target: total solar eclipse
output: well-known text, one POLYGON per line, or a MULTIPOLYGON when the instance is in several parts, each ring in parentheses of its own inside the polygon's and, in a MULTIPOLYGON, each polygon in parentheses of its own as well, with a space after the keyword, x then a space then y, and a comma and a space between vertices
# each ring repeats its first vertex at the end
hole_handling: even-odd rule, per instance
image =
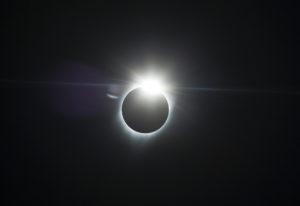
POLYGON ((150 133, 154 132, 162 127, 165 123, 168 117, 169 113, 169 105, 167 99, 161 91, 142 87, 137 87, 139 88, 134 89, 127 94, 123 101, 121 109, 122 115, 123 118, 128 127, 137 132, 142 133, 150 133))

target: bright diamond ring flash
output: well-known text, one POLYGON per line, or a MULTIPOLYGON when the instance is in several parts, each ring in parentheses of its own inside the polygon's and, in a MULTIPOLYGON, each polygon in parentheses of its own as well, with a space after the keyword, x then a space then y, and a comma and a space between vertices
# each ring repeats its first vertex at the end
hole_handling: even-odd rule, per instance
POLYGON ((159 82, 158 80, 154 79, 147 79, 143 81, 141 85, 143 87, 150 90, 161 90, 162 86, 159 82))
POLYGON ((146 91, 150 93, 161 92, 165 89, 164 88, 162 84, 161 84, 159 80, 152 78, 148 78, 150 79, 146 79, 141 81, 140 82, 138 86, 143 88, 145 92, 146 91))

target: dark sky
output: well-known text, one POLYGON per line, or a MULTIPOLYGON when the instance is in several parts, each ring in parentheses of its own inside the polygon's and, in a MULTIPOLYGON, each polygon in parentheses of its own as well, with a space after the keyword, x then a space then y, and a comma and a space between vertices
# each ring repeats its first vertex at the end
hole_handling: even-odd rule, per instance
POLYGON ((13 3, 1 3, 1 44, 2 56, 1 60, 0 87, 2 96, 1 119, 2 185, 5 190, 3 201, 9 200, 10 205, 20 205, 26 201, 44 205, 111 205, 116 203, 145 205, 149 203, 160 204, 180 203, 185 206, 193 202, 199 205, 269 205, 273 203, 284 205, 296 205, 299 182, 300 95, 267 93, 184 91, 173 89, 174 105, 168 127, 151 139, 133 139, 122 127, 117 119, 120 101, 107 98, 107 91, 122 95, 124 82, 131 81, 132 71, 143 73, 147 66, 154 65, 159 73, 167 74, 167 82, 176 87, 190 87, 209 88, 300 91, 299 64, 299 27, 297 6, 287 1, 236 1, 211 1, 194 4, 176 2, 162 3, 101 3, 75 2, 71 3, 35 2, 13 3), (115 83, 115 88, 53 84, 44 82, 115 83))

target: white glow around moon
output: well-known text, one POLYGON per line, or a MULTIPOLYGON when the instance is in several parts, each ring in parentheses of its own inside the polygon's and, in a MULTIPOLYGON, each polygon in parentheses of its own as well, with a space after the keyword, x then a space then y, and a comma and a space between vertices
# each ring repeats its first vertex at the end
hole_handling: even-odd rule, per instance
POLYGON ((135 138, 147 138, 152 137, 158 134, 167 127, 172 117, 172 113, 174 104, 173 105, 174 100, 173 98, 168 92, 164 91, 164 88, 166 88, 161 82, 156 79, 152 78, 148 78, 139 81, 131 86, 120 99, 119 110, 118 115, 118 119, 121 124, 122 128, 126 133, 135 138), (131 91, 135 89, 140 87, 144 88, 147 93, 146 95, 150 95, 155 92, 160 92, 164 95, 167 100, 169 107, 169 113, 166 122, 157 130, 153 132, 149 133, 141 133, 134 130, 129 127, 124 120, 122 113, 122 105, 125 98, 131 91))

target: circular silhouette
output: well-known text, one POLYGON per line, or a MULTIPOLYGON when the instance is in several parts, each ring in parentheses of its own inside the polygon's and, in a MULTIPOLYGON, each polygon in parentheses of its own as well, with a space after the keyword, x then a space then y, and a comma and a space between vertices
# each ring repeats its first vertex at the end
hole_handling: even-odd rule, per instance
POLYGON ((124 120, 129 127, 134 130, 141 133, 150 133, 155 131, 162 127, 166 121, 168 117, 169 111, 169 107, 168 102, 165 96, 161 92, 157 91, 150 91, 144 88, 140 87, 140 88, 135 89, 128 93, 124 100, 122 104, 122 115, 124 120))

